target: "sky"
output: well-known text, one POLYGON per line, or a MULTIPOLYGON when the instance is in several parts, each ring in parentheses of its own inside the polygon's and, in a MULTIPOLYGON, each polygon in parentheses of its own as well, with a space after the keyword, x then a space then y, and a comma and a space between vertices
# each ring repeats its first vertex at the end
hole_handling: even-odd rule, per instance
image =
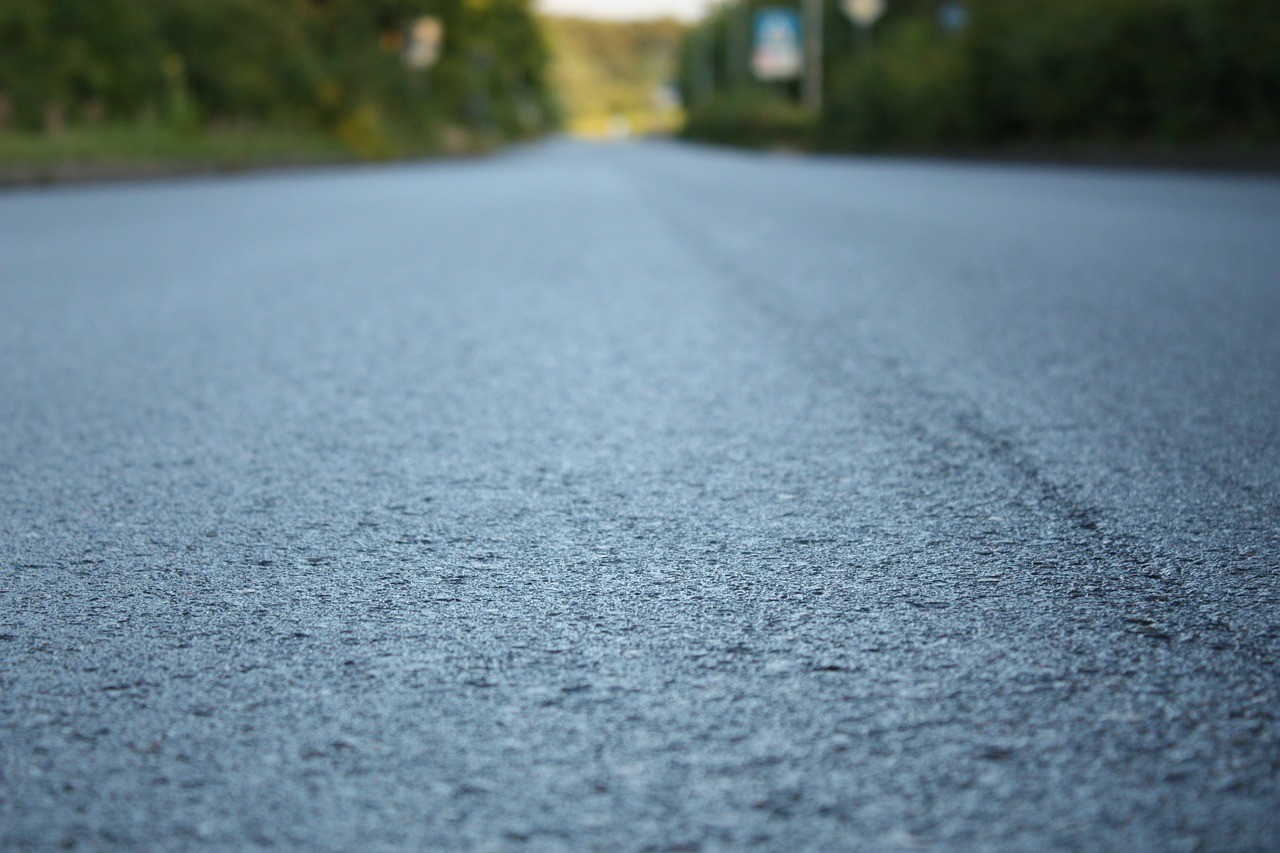
POLYGON ((548 14, 617 19, 636 19, 669 16, 687 20, 699 18, 710 3, 706 0, 535 0, 540 11, 548 14))

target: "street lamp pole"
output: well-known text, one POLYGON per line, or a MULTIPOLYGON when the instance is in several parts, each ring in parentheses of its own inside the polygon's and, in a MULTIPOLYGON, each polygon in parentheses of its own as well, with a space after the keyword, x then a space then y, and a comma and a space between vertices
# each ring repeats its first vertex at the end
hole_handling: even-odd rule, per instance
POLYGON ((802 99, 806 107, 814 113, 820 112, 822 107, 823 65, 822 51, 823 47, 822 19, 823 15, 823 0, 804 0, 804 48, 805 69, 802 85, 802 99))
POLYGON ((740 0, 736 4, 726 4, 726 35, 727 39, 726 60, 726 79, 733 85, 740 85, 747 76, 748 66, 747 56, 749 35, 747 29, 747 17, 749 13, 744 0, 740 0))
POLYGON ((873 39, 873 26, 885 12, 886 0, 841 0, 842 7, 846 14, 858 29, 861 47, 868 50, 872 47, 873 39))

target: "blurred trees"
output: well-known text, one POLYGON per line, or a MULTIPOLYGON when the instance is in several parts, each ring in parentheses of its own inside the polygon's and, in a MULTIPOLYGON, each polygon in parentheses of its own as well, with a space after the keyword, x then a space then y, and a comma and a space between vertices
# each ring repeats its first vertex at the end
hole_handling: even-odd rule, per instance
POLYGON ((572 130, 594 136, 608 133, 612 122, 622 118, 636 131, 675 130, 678 125, 678 110, 661 102, 661 91, 674 77, 679 44, 685 27, 673 18, 644 21, 609 21, 564 17, 545 17, 543 25, 554 51, 552 78, 572 130))
POLYGON ((1109 139, 1132 138, 1179 141, 1221 138, 1278 139, 1280 111, 1280 4, 1273 0, 1074 0, 1070 3, 1030 0, 1012 3, 989 0, 973 3, 972 25, 963 46, 969 64, 975 113, 983 120, 974 129, 986 140, 1012 137, 1109 139))
POLYGON ((59 123, 166 122, 195 129, 211 125, 301 126, 333 133, 362 155, 389 153, 398 141, 425 138, 448 126, 506 138, 528 135, 552 126, 555 116, 545 77, 548 55, 527 0, 91 0, 0 0, 0 120, 22 130, 55 129, 59 123), (402 54, 410 25, 420 16, 435 16, 444 23, 443 51, 432 69, 409 69, 402 54))
MULTIPOLYGON (((920 0, 887 0, 887 12, 875 27, 874 41, 861 40, 834 0, 826 0, 824 15, 824 105, 821 115, 809 115, 807 143, 830 148, 925 148, 1016 143, 1274 143, 1280 140, 1280 0, 920 0)), ((712 82, 715 95, 690 113, 689 132, 704 138, 732 136, 734 124, 751 127, 754 141, 762 140, 766 108, 783 117, 777 136, 794 140, 798 127, 795 112, 779 111, 775 103, 795 100, 794 84, 765 85, 749 81, 749 48, 734 56, 732 31, 761 7, 799 5, 794 1, 742 0, 722 7, 688 38, 680 77, 687 97, 697 97, 699 79, 712 82)))

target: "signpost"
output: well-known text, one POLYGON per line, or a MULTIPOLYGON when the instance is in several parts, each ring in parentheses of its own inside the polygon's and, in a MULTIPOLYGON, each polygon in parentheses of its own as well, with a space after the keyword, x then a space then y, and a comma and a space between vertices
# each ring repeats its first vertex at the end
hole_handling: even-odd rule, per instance
POLYGON ((797 79, 801 73, 803 62, 800 20, 793 9, 773 8, 758 11, 755 16, 752 68, 757 79, 764 81, 787 81, 797 79))

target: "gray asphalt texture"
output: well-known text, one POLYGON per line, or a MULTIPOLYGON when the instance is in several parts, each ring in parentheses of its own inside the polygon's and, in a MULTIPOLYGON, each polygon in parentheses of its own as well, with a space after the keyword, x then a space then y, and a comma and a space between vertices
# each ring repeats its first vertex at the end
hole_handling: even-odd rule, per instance
POLYGON ((1280 182, 1273 178, 744 154, 663 143, 593 147, 558 141, 479 161, 7 192, 0 209, 0 847, 563 849, 1276 849, 1280 844, 1280 182))

